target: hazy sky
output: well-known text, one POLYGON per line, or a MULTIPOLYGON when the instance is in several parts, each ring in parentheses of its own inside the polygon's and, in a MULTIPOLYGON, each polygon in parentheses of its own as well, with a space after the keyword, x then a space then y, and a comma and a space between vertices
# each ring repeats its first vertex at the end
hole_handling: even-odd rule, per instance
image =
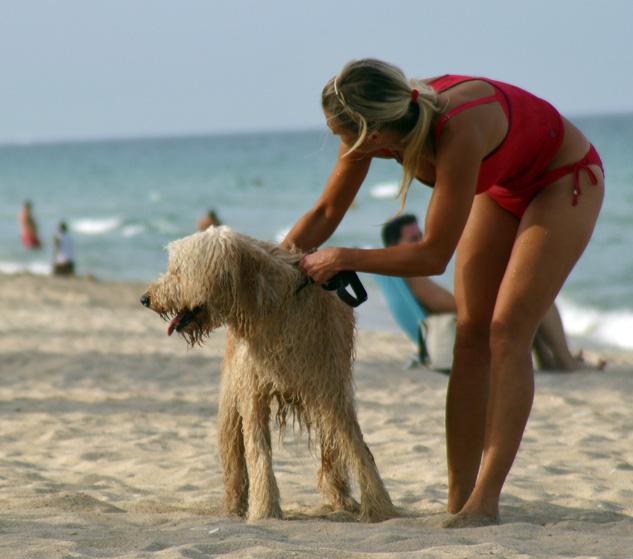
POLYGON ((0 0, 0 142, 302 128, 323 126, 319 102, 322 85, 350 59, 373 56, 398 64, 410 76, 422 77, 448 73, 478 74, 516 83, 552 101, 565 114, 633 111, 633 0, 481 0, 347 0, 13 0, 0 0))

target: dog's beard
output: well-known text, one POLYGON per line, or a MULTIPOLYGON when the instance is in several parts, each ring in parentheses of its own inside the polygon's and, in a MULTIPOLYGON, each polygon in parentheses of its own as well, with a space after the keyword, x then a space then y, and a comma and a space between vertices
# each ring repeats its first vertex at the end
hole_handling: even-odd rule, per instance
POLYGON ((167 332, 170 337, 174 330, 180 333, 182 331, 190 324, 195 321, 199 314, 204 310, 202 306, 197 306, 190 310, 188 309, 182 310, 176 313, 171 320, 167 332))
POLYGON ((192 347, 196 345, 202 346, 203 342, 209 335, 209 331, 201 328, 196 327, 196 326, 192 324, 187 327, 178 333, 185 339, 185 340, 188 345, 192 347))
POLYGON ((209 328, 205 327, 205 316, 206 314, 204 306, 198 306, 191 309, 186 309, 177 311, 165 312, 160 313, 162 318, 169 322, 167 333, 169 337, 175 331, 183 337, 190 346, 198 345, 202 345, 203 340, 207 337, 210 332, 209 328))

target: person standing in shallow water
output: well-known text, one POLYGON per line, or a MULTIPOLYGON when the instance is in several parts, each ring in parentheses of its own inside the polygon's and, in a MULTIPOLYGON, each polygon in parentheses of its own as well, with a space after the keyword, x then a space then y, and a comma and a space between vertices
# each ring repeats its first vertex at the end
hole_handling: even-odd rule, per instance
POLYGON ((39 238, 37 224, 32 211, 32 203, 28 200, 24 202, 19 214, 18 220, 20 227, 20 235, 23 246, 27 249, 32 250, 36 250, 41 248, 41 242, 39 238))
POLYGON ((322 104, 329 128, 341 141, 337 162, 320 198, 289 232, 283 244, 307 250, 319 247, 335 231, 361 186, 374 157, 393 158, 403 165, 401 192, 403 208, 409 186, 415 177, 433 187, 422 238, 418 242, 381 249, 325 248, 304 256, 302 270, 320 284, 342 269, 401 276, 428 276, 441 274, 456 250, 455 293, 458 319, 455 355, 447 393, 446 414, 448 476, 448 527, 480 525, 498 522, 500 492, 517 454, 533 401, 534 381, 530 352, 535 332, 592 235, 604 196, 604 175, 599 155, 584 135, 548 103, 515 86, 485 78, 449 75, 425 80, 408 80, 400 69, 379 60, 352 61, 327 83, 322 93, 322 104))
POLYGON ((73 242, 68 230, 67 224, 63 221, 58 224, 58 228, 54 236, 53 241, 54 252, 53 257, 53 274, 60 276, 69 276, 74 275, 75 271, 73 242))

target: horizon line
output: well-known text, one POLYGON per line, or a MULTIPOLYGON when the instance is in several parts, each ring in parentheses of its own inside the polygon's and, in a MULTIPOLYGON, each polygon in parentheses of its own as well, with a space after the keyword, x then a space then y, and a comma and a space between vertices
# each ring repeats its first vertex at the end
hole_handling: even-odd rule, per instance
MULTIPOLYGON (((51 138, 25 139, 0 139, 0 148, 11 147, 20 147, 80 144, 101 143, 132 142, 154 140, 171 140, 196 139, 217 137, 277 134, 291 134, 327 131, 327 126, 313 126, 307 125, 302 127, 247 129, 212 131, 159 131, 154 133, 130 132, 129 134, 96 136, 75 136, 51 138)), ((582 118, 608 118, 633 116, 633 108, 622 111, 610 111, 595 113, 578 113, 566 116, 571 119, 582 118)))
POLYGON ((294 128, 244 129, 213 131, 162 131, 142 133, 131 132, 128 134, 96 136, 75 136, 51 138, 25 139, 0 139, 0 148, 9 147, 20 147, 91 143, 131 142, 153 140, 170 140, 193 139, 217 137, 275 134, 285 134, 327 131, 327 126, 294 128))

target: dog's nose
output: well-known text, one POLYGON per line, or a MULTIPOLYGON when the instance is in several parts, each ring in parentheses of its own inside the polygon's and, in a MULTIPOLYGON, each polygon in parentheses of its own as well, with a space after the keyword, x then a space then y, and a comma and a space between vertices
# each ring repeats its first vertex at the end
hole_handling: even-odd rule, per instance
POLYGON ((150 305, 150 297, 148 293, 144 293, 141 297, 140 300, 141 304, 145 306, 145 307, 149 307, 150 305))

